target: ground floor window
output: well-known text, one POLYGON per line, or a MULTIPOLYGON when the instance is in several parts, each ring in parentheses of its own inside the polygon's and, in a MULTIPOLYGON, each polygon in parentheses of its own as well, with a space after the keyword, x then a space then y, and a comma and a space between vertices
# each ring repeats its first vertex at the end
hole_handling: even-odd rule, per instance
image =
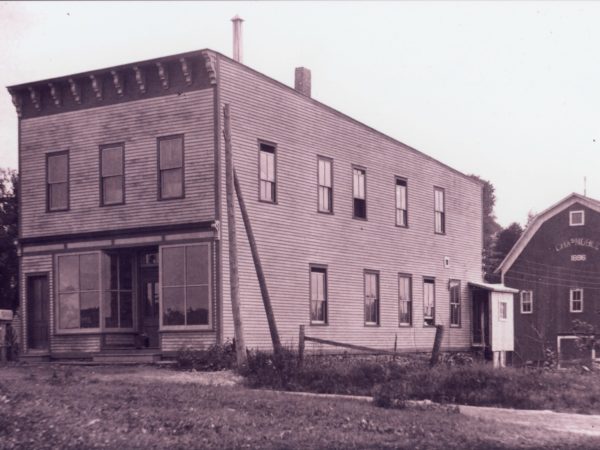
POLYGON ((161 247, 161 271, 162 309, 162 327, 206 326, 210 324, 210 260, 209 243, 161 247))
POLYGON ((63 255, 57 256, 57 278, 58 330, 64 330, 91 329, 100 328, 100 272, 99 253, 86 253, 88 254, 63 255))
POLYGON ((364 275, 364 291, 365 325, 379 325, 379 274, 376 272, 366 271, 364 275))
POLYGON ((425 326, 431 326, 435 325, 435 280, 432 278, 424 278, 423 287, 423 320, 425 326))
POLYGON ((458 280, 449 280, 450 302, 450 325, 458 328, 461 324, 461 282, 458 280))
POLYGON ((327 322, 327 270, 325 267, 311 266, 310 271, 310 293, 311 323, 326 324, 327 322))
POLYGON ((398 279, 399 323, 402 326, 410 326, 412 323, 412 288, 411 284, 412 280, 409 275, 399 274, 398 279))

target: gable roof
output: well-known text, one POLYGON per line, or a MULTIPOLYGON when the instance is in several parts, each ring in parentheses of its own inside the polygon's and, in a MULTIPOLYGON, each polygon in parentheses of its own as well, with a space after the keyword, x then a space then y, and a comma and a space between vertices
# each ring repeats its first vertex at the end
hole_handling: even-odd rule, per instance
POLYGON ((504 275, 510 268, 542 225, 551 218, 570 207, 575 203, 579 203, 587 207, 600 213, 600 201, 575 193, 573 193, 558 202, 535 216, 527 227, 524 232, 495 271, 496 273, 500 272, 504 275))

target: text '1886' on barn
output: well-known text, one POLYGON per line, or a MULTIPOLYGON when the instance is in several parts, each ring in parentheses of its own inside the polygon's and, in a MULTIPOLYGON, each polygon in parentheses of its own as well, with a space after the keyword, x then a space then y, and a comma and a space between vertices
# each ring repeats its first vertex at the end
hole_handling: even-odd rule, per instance
MULTIPOLYGON (((114 349, 146 347, 165 357, 185 346, 200 348, 233 337, 224 166, 223 105, 230 105, 233 159, 254 232, 282 343, 295 346, 301 324, 310 336, 380 349, 411 351, 431 350, 437 325, 444 325, 442 349, 463 350, 478 344, 492 349, 494 325, 503 326, 498 314, 512 324, 512 301, 505 311, 487 294, 495 289, 481 283, 482 225, 482 186, 477 181, 311 98, 309 70, 298 68, 295 90, 215 51, 203 50, 9 87, 19 116, 21 290, 24 354, 57 357, 94 355, 114 349)), ((248 348, 270 348, 271 342, 257 278, 239 208, 236 202, 241 311, 248 348)), ((495 350, 513 350, 508 347, 497 344, 495 350)))

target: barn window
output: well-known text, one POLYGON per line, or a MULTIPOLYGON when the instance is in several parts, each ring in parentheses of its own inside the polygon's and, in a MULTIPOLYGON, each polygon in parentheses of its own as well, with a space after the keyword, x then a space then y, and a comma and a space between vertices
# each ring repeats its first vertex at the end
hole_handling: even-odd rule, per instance
POLYGON ((396 178, 396 225, 402 227, 408 227, 407 208, 407 183, 405 179, 400 178, 396 178))
POLYGON ((260 184, 259 188, 260 192, 260 200, 265 202, 276 203, 277 199, 276 176, 276 147, 272 145, 264 143, 260 143, 260 148, 259 155, 260 159, 259 163, 260 167, 260 176, 259 180, 260 184))
POLYGON ((378 272, 370 271, 365 271, 364 276, 364 295, 365 325, 379 325, 379 276, 378 272))
POLYGON ((57 257, 57 263, 58 285, 57 289, 58 303, 58 331, 64 331, 86 329, 98 329, 100 325, 100 274, 99 253, 87 253, 85 254, 77 254, 61 255, 57 257))
POLYGON ((46 160, 47 184, 47 211, 60 211, 69 209, 69 156, 68 152, 55 152, 47 155, 46 160))
POLYGON ((107 275, 104 279, 104 301, 103 305, 104 327, 111 328, 133 329, 133 308, 132 301, 133 279, 133 262, 131 254, 121 253, 119 254, 105 254, 103 257, 104 271, 107 275))
POLYGON ((184 158, 183 135, 158 138, 159 158, 159 199, 169 199, 182 198, 184 195, 184 158))
POLYGON ((101 147, 100 153, 101 191, 101 205, 115 205, 124 203, 124 163, 123 146, 119 144, 101 147))
POLYGON ((581 226, 585 225, 585 212, 582 210, 578 210, 576 211, 570 211, 569 214, 569 225, 572 226, 581 226))
POLYGON ((162 298, 162 328, 198 326, 206 328, 210 323, 210 253, 208 244, 195 244, 191 245, 185 245, 161 247, 161 262, 160 266, 162 298))
POLYGON ((528 290, 530 291, 521 291, 520 294, 520 309, 522 314, 531 314, 533 311, 533 300, 532 291, 528 290))
POLYGON ((570 312, 576 313, 583 312, 583 289, 578 288, 576 289, 570 289, 570 312))
POLYGON ((443 188, 434 187, 434 227, 435 233, 440 234, 444 234, 446 229, 445 224, 445 192, 443 188))
POLYGON ((399 274, 398 279, 398 290, 399 326, 408 326, 412 325, 412 280, 410 275, 399 274))
POLYGON ((331 159, 323 157, 318 157, 318 212, 331 213, 333 212, 333 190, 332 161, 331 159))
POLYGON ((424 278, 423 287, 423 318, 424 326, 435 326, 435 280, 432 278, 424 278))
POLYGON ((461 284, 460 280, 449 280, 450 306, 450 326, 455 327, 459 327, 461 324, 461 284))
POLYGON ((366 200, 366 170, 364 169, 355 167, 353 170, 353 218, 367 219, 366 200))
POLYGON ((327 324, 327 299, 328 295, 327 276, 327 268, 320 266, 311 266, 310 271, 310 297, 311 323, 316 324, 327 324))

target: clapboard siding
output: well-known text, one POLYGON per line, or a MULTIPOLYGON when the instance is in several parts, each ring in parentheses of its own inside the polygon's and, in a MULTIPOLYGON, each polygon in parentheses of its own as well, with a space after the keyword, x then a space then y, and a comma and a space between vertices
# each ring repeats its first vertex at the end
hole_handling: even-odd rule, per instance
POLYGON ((165 332, 161 333, 161 350, 164 352, 175 352, 183 349, 184 348, 190 348, 196 350, 205 349, 216 343, 216 332, 211 332, 183 331, 181 332, 165 332))
MULTIPOLYGON (((471 325, 467 281, 481 281, 482 219, 481 186, 446 166, 302 96, 222 56, 219 61, 219 84, 221 104, 230 103, 235 164, 254 229, 283 344, 297 343, 298 325, 309 324, 309 263, 328 265, 329 299, 329 324, 325 326, 306 326, 308 335, 383 348, 392 348, 396 333, 400 349, 431 348, 436 329, 422 327, 422 276, 433 276, 436 280, 436 322, 447 326, 443 345, 447 348, 464 348, 470 346, 471 325), (277 177, 278 205, 258 202, 258 155, 257 138, 277 143, 277 177), (333 158, 334 184, 334 215, 317 214, 317 154, 333 158), (380 270, 380 327, 364 327, 363 269, 380 270), (413 274, 414 325, 409 328, 398 327, 397 273, 413 274), (368 221, 352 219, 352 164, 366 167, 368 221), (408 180, 409 229, 395 227, 395 175, 408 180), (462 280, 462 328, 449 328, 449 278, 462 280), (443 187, 446 193, 446 235, 434 235, 433 186, 443 187), (451 268, 443 268, 443 256, 451 257, 451 268)), ((270 337, 255 273, 242 221, 238 211, 237 222, 242 310, 246 340, 249 347, 270 347, 270 337)), ((223 240, 223 259, 224 337, 233 336, 229 290, 229 266, 227 241, 223 240)), ((222 234, 227 237, 227 224, 224 216, 222 234)), ((226 210, 224 194, 221 209, 226 210)), ((221 190, 225 192, 223 175, 221 190)))
POLYGON ((21 205, 22 237, 110 230, 140 226, 164 225, 213 219, 215 210, 214 181, 214 89, 201 90, 78 111, 21 120, 21 174, 22 198, 21 205), (157 138, 161 136, 184 133, 185 159, 185 199, 157 201, 157 138), (99 145, 124 142, 125 166, 125 204, 100 208, 99 169, 99 145), (70 211, 46 213, 46 153, 69 149, 70 191, 70 211))

